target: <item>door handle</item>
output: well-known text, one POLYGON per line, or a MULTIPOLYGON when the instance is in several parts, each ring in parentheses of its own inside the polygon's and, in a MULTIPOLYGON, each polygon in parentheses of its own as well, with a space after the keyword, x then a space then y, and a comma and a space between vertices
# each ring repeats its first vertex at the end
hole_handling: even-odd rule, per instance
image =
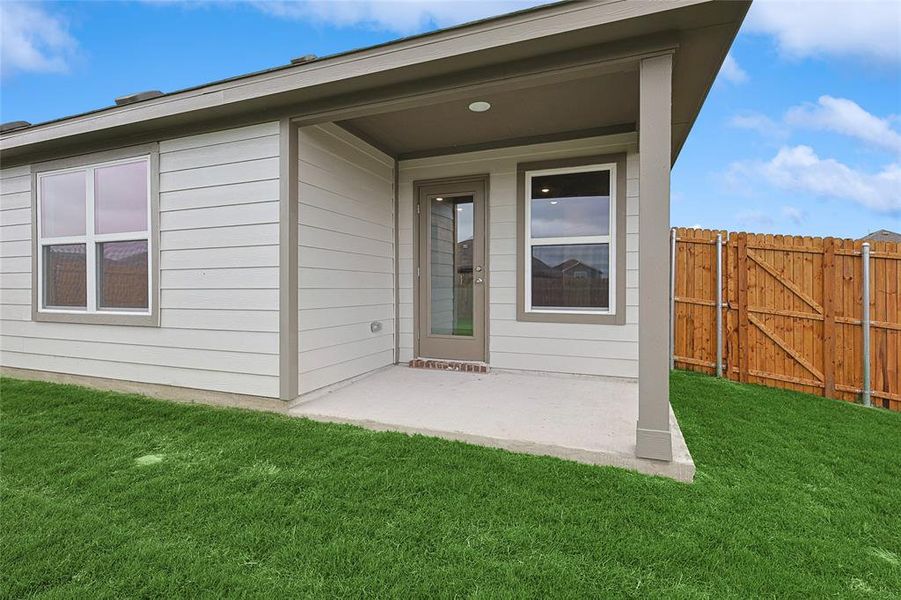
POLYGON ((475 284, 482 284, 483 282, 483 280, 480 276, 478 279, 477 277, 474 281, 475 284))

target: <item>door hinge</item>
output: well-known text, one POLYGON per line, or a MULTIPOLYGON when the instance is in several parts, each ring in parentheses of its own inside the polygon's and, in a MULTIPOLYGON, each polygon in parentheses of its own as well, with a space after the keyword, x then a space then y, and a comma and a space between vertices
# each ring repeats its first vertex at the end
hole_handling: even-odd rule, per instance
POLYGON ((417 267, 416 272, 417 278, 421 277, 420 276, 420 269, 421 268, 417 267))
POLYGON ((420 205, 418 202, 416 208, 417 214, 421 214, 420 211, 420 205))

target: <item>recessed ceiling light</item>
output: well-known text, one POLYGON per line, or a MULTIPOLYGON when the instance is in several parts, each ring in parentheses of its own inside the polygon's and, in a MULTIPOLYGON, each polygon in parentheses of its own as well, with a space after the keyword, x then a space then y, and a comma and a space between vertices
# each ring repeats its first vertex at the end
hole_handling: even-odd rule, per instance
POLYGON ((435 200, 439 202, 443 201, 443 197, 439 197, 435 198, 435 200))
POLYGON ((491 107, 491 104, 485 101, 476 101, 469 104, 469 110, 473 112, 479 113, 488 111, 491 107))
POLYGON ((549 188, 541 188, 540 192, 541 191, 543 193, 549 193, 549 188))

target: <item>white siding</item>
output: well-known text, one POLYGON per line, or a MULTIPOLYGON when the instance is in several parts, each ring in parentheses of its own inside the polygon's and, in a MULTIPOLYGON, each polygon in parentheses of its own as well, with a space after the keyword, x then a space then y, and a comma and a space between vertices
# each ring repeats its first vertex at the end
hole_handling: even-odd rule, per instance
POLYGON ((31 322, 31 250, 30 167, 18 167, 2 171, 0 270, 3 274, 0 286, 0 349, 4 366, 274 397, 278 396, 278 180, 279 124, 269 123, 164 141, 160 142, 160 327, 117 326, 31 322))
POLYGON ((414 212, 413 181, 489 173, 489 362, 491 367, 638 378, 638 167, 637 140, 633 134, 619 135, 403 161, 399 165, 399 304, 400 318, 399 361, 413 359, 413 218, 414 212), (627 151, 626 230, 626 325, 592 325, 520 322, 516 320, 516 163, 627 151))
POLYGON ((395 337, 394 160, 334 124, 300 129, 299 139, 299 283, 298 306, 300 393, 305 393, 361 374, 394 362, 395 337), (375 333, 370 331, 372 321, 382 322, 382 331, 375 333))

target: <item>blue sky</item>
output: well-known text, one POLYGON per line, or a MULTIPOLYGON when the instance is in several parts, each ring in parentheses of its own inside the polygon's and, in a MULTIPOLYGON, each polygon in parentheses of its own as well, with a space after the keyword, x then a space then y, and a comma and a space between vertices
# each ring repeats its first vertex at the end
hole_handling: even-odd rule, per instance
MULTIPOLYGON (((901 0, 844 2, 757 0, 675 166, 673 174, 672 224, 764 232, 857 237, 879 228, 901 231, 901 0)), ((273 2, 187 2, 157 0, 140 2, 1 2, 0 120, 43 121, 109 105, 115 96, 146 89, 174 90, 277 65, 303 54, 325 55, 541 3, 528 0, 353 0, 273 2)))

